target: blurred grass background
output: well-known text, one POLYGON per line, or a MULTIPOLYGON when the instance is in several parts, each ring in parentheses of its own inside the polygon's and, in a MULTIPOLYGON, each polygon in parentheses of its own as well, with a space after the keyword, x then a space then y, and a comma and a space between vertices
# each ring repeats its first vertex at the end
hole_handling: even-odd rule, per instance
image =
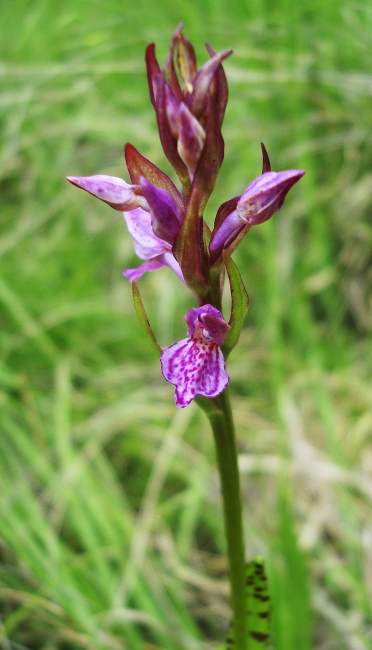
MULTIPOLYGON (((234 56, 225 63, 231 95, 224 126, 226 155, 217 187, 206 211, 210 222, 221 202, 240 193, 260 171, 260 141, 265 141, 274 169, 305 168, 306 177, 292 190, 281 212, 261 227, 252 229, 235 254, 252 301, 239 347, 232 353, 229 370, 239 440, 248 558, 260 553, 267 560, 273 601, 273 640, 274 650, 365 650, 372 647, 372 347, 372 229, 371 66, 370 62, 371 6, 367 1, 221 0, 175 1, 3 0, 0 6, 1 201, 0 242, 0 318, 1 324, 0 411, 0 650, 156 650, 210 650, 223 641, 229 618, 223 533, 212 437, 205 419, 195 406, 176 412, 172 387, 162 380, 159 365, 136 322, 129 285, 121 270, 138 264, 121 215, 64 182, 64 175, 110 174, 127 178, 122 149, 127 140, 166 172, 147 89, 143 55, 146 44, 154 39, 162 63, 174 28, 181 20, 202 64, 206 58, 203 41, 208 40, 215 50, 234 47, 234 56)), ((184 313, 194 302, 168 269, 144 276, 139 284, 154 328, 163 346, 185 336, 184 313)))

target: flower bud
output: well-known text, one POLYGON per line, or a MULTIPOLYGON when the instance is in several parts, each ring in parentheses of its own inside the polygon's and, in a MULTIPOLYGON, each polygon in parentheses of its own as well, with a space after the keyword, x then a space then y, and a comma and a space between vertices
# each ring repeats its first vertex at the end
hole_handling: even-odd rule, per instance
MULTIPOLYGON (((231 205, 231 210, 226 214, 225 210, 222 221, 218 214, 209 247, 212 253, 228 249, 232 251, 240 241, 239 235, 244 236, 242 229, 262 223, 270 218, 282 205, 286 195, 292 186, 306 173, 299 170, 288 170, 281 172, 265 172, 253 181, 238 200, 234 199, 231 205)), ((229 205, 229 201, 225 205, 229 205)))
POLYGON ((251 225, 256 225, 262 223, 270 218, 275 212, 279 210, 283 203, 286 195, 290 189, 305 173, 299 170, 288 170, 281 172, 266 172, 253 181, 249 186, 240 199, 237 205, 237 213, 242 220, 251 225))
POLYGON ((197 120, 192 114, 184 102, 181 102, 179 108, 179 135, 177 143, 177 147, 179 155, 188 169, 192 181, 196 167, 202 152, 206 135, 204 130, 197 120))

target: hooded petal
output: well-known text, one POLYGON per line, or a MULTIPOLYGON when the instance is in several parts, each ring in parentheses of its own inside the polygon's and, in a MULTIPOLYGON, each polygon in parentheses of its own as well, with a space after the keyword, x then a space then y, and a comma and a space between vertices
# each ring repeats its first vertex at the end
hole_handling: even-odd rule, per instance
POLYGON ((220 311, 211 305, 207 304, 198 308, 191 308, 184 317, 188 328, 187 332, 189 336, 194 336, 201 327, 207 331, 202 333, 208 338, 212 337, 218 345, 224 344, 223 343, 227 333, 230 328, 220 311))
POLYGON ((163 351, 160 359, 163 376, 170 383, 176 386, 175 399, 177 408, 185 408, 197 394, 212 398, 221 394, 229 382, 229 377, 226 372, 224 357, 217 344, 213 339, 206 341, 202 339, 189 338, 181 340, 163 351))
POLYGON ((169 243, 173 244, 176 237, 180 229, 182 221, 182 212, 171 195, 165 190, 154 186, 143 177, 140 180, 142 191, 151 209, 151 219, 152 229, 156 236, 169 243))

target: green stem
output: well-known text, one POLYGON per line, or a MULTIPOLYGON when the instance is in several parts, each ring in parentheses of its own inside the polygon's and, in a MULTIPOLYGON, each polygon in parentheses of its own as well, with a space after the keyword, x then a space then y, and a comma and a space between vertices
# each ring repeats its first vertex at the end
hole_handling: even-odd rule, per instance
POLYGON ((245 567, 245 559, 240 486, 237 452, 234 425, 228 392, 227 388, 219 397, 214 400, 218 408, 206 412, 211 424, 215 441, 218 466, 220 477, 223 506, 224 519, 230 575, 231 595, 231 603, 235 638, 234 645, 234 650, 247 650, 248 640, 246 602, 245 567))

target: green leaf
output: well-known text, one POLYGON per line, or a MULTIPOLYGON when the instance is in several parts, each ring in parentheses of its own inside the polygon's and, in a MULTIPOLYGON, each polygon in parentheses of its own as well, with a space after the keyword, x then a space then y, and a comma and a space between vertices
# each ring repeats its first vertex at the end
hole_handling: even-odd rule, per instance
POLYGON ((249 303, 249 298, 239 271, 228 252, 224 251, 223 254, 224 263, 228 274, 231 292, 231 314, 229 322, 230 328, 225 340, 222 350, 226 359, 231 350, 236 346, 239 339, 245 316, 247 312, 249 303))
POLYGON ((139 321, 148 338, 149 338, 152 343, 158 354, 162 354, 162 349, 160 345, 159 345, 148 320, 147 316, 141 297, 139 289, 137 283, 133 281, 132 284, 132 288, 133 300, 136 313, 139 321))
MULTIPOLYGON (((270 599, 266 574, 262 558, 256 557, 253 561, 248 564, 245 571, 247 590, 247 600, 248 632, 249 636, 248 645, 248 650, 265 650, 270 632, 270 599)), ((233 626, 229 630, 226 642, 226 650, 234 650, 234 631, 233 626)))

